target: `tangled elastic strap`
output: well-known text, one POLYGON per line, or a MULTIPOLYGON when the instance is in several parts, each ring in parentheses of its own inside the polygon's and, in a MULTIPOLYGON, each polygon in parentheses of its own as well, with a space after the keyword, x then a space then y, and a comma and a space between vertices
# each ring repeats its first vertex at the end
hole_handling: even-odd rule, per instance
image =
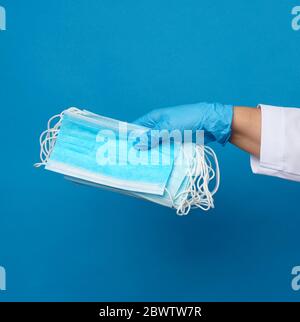
MULTIPOLYGON (((179 193, 173 198, 167 189, 165 189, 172 202, 173 207, 177 210, 177 215, 187 215, 192 208, 200 208, 205 211, 214 208, 214 204, 213 195, 218 191, 220 179, 220 174, 218 162, 216 154, 210 147, 202 145, 194 145, 193 148, 194 149, 193 158, 189 158, 185 155, 186 160, 191 159, 187 175, 188 179, 187 189, 179 193), (215 185, 211 192, 208 183, 214 179, 215 179, 215 185), (214 160, 216 170, 214 170, 211 162, 210 157, 214 160), (174 205, 176 201, 178 201, 178 205, 174 205)), ((50 118, 47 124, 47 129, 40 134, 40 158, 41 162, 34 164, 35 167, 46 165, 53 150, 60 128, 64 111, 63 112, 50 118), (52 127, 52 123, 57 119, 56 123, 52 127)), ((71 108, 67 110, 77 113, 81 112, 78 108, 71 108)))
POLYGON ((190 162, 188 173, 188 184, 186 190, 178 193, 173 199, 167 189, 166 190, 173 204, 173 207, 177 209, 177 215, 187 215, 192 208, 199 208, 206 211, 214 207, 214 202, 213 195, 218 191, 220 180, 220 172, 217 157, 212 148, 202 145, 194 145, 194 156, 190 162), (209 182, 213 180, 215 179, 215 187, 210 192, 209 186, 209 182), (211 162, 210 157, 214 160, 216 170, 214 170, 211 162), (177 199, 180 204, 176 207, 174 204, 177 199))
MULTIPOLYGON (((35 167, 39 167, 45 165, 46 165, 53 150, 55 145, 56 139, 58 135, 62 121, 62 118, 64 114, 64 110, 62 113, 55 115, 49 119, 47 125, 47 129, 41 133, 39 143, 40 141, 40 158, 41 162, 34 164, 35 167), (57 119, 56 123, 52 126, 52 123, 57 119)), ((76 108, 71 108, 67 111, 79 112, 80 110, 76 108)))

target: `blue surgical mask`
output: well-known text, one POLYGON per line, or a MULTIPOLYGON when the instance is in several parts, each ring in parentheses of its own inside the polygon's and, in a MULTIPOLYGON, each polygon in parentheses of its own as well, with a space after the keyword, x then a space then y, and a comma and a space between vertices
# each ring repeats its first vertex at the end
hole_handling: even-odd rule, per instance
POLYGON ((191 208, 198 207, 207 210, 214 206, 212 196, 216 192, 219 182, 219 172, 215 154, 210 148, 189 143, 168 142, 157 146, 149 150, 144 151, 136 149, 135 145, 138 141, 150 129, 108 118, 83 110, 71 108, 48 121, 48 128, 41 136, 41 162, 36 166, 45 165, 45 169, 60 173, 74 181, 115 190, 167 206, 176 208, 178 214, 187 214, 191 208), (216 188, 211 192, 208 188, 208 182, 216 177, 216 188), (213 170, 208 158, 209 154, 215 160, 217 171, 213 170), (57 117, 57 123, 52 126, 52 122, 57 117))

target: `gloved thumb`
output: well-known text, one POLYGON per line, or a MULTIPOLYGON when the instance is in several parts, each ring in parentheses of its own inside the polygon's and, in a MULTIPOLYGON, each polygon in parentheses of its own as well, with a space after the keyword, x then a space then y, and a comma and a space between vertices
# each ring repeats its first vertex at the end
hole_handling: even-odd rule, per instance
POLYGON ((133 124, 139 125, 145 127, 150 128, 150 129, 155 127, 156 125, 156 123, 151 115, 151 111, 150 113, 146 114, 139 118, 134 121, 133 124))
POLYGON ((148 150, 157 146, 160 142, 160 137, 159 132, 160 132, 156 127, 151 129, 150 129, 144 133, 139 137, 138 141, 135 145, 135 148, 138 150, 148 150))
POLYGON ((150 129, 149 130, 143 134, 135 145, 135 148, 139 150, 147 150, 152 148, 158 145, 159 143, 159 138, 157 134, 159 127, 160 129, 158 122, 155 122, 154 118, 152 116, 152 112, 149 113, 137 119, 132 123, 138 125, 145 127, 150 129))

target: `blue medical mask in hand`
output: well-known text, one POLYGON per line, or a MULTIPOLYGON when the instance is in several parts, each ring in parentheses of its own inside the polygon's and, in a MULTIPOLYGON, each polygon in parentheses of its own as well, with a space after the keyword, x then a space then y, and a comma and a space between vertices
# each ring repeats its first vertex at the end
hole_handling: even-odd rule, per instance
POLYGON ((41 163, 36 164, 36 166, 44 165, 46 169, 63 174, 68 178, 74 181, 115 190, 167 206, 176 208, 178 214, 187 214, 191 208, 198 207, 204 210, 214 207, 213 196, 219 186, 219 170, 216 156, 211 148, 192 143, 166 142, 157 146, 150 150, 141 150, 134 148, 140 139, 145 139, 144 135, 150 130, 144 127, 119 121, 101 116, 87 111, 71 108, 49 120, 47 130, 42 133, 40 141, 41 147, 41 163), (215 178, 216 184, 215 188, 210 191, 209 182, 215 178), (209 157, 212 157, 215 163, 216 171, 214 171, 209 157), (56 118, 56 123, 52 125, 56 118))

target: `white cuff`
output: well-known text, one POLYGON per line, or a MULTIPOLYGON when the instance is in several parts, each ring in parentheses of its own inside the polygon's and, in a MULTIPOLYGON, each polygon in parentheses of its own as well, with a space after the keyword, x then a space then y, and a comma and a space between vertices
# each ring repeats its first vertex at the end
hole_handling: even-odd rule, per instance
MULTIPOLYGON (((292 123, 286 118, 289 117, 288 110, 293 111, 290 109, 265 105, 258 105, 261 109, 262 120, 261 129, 261 140, 260 159, 253 156, 251 156, 250 162, 253 173, 274 176, 291 180, 300 181, 300 172, 298 171, 296 166, 291 167, 292 163, 291 160, 295 159, 295 156, 289 156, 287 143, 291 140, 287 138, 287 122, 292 123)), ((298 108, 296 112, 298 116, 300 111, 298 108)), ((296 147, 292 151, 295 154, 296 147)), ((292 127, 292 124, 288 125, 292 127)))

